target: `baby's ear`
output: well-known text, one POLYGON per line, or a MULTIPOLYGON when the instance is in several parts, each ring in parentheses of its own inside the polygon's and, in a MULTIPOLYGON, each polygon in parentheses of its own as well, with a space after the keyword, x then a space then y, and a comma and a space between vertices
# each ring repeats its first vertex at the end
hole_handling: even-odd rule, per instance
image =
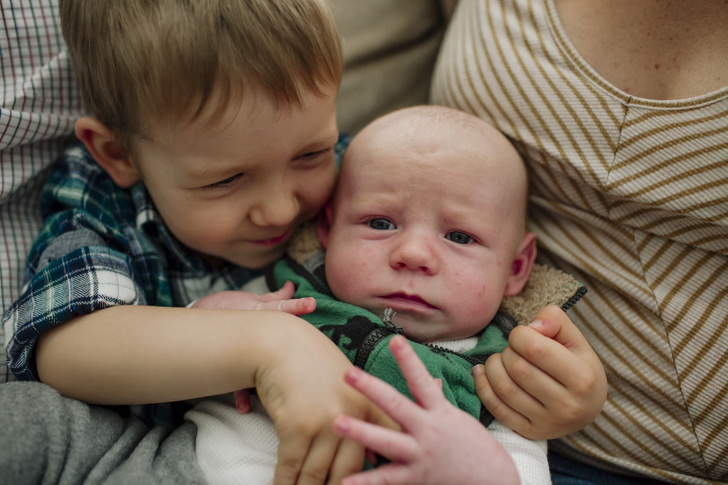
POLYGON ((97 162, 109 175, 119 187, 129 188, 141 180, 141 175, 131 159, 129 151, 115 140, 111 130, 95 118, 81 117, 75 124, 75 134, 83 143, 97 162))
POLYGON ((536 235, 532 232, 527 232, 514 259, 511 266, 511 272, 506 285, 504 293, 504 297, 510 297, 518 295, 522 290, 528 281, 536 255, 536 235))
POLYGON ((330 230, 332 215, 332 201, 330 198, 318 215, 316 228, 319 240, 324 249, 327 249, 328 237, 330 230))

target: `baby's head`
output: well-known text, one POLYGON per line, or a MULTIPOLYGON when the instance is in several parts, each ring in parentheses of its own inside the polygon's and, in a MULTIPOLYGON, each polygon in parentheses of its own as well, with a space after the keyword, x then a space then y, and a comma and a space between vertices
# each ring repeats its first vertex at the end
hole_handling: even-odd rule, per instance
POLYGON ((335 100, 343 67, 338 32, 327 0, 216 0, 194 1, 164 0, 60 0, 62 28, 86 105, 95 118, 83 118, 76 123, 76 134, 117 185, 125 189, 143 181, 167 227, 180 242, 214 261, 225 260, 254 269, 281 258, 288 237, 299 224, 315 216, 329 197, 336 175, 334 148, 337 138, 335 100))
POLYGON ((380 314, 387 308, 395 309, 394 322, 401 326, 408 337, 421 342, 469 337, 478 333, 493 319, 503 297, 517 295, 527 282, 536 253, 535 234, 527 232, 527 172, 519 154, 501 133, 486 122, 466 113, 443 107, 424 106, 399 110, 376 120, 365 128, 352 140, 342 163, 339 182, 331 208, 330 229, 327 240, 326 273, 330 287, 337 298, 380 314))

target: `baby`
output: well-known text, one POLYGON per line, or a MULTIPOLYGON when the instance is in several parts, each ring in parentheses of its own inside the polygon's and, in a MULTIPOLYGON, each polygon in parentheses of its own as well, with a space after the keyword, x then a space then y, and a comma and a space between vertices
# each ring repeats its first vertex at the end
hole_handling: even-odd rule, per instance
MULTIPOLYGON (((518 153, 500 132, 476 117, 449 108, 424 106, 395 111, 373 122, 354 137, 343 159, 335 195, 327 214, 330 227, 319 228, 320 239, 326 251, 309 256, 301 266, 291 260, 278 262, 263 291, 275 290, 290 279, 297 285, 296 297, 316 296, 316 310, 304 317, 331 337, 355 364, 388 381, 399 379, 395 387, 407 393, 406 384, 391 373, 391 353, 382 352, 382 342, 399 332, 417 343, 434 343, 451 351, 419 345, 418 353, 433 375, 439 371, 446 397, 478 418, 482 410, 471 384, 470 367, 506 345, 510 322, 497 313, 503 298, 518 295, 527 283, 536 254, 535 234, 527 231, 527 173, 518 153)), ((241 477, 260 483, 271 483, 277 444, 273 427, 254 398, 251 413, 240 415, 233 406, 212 400, 202 402, 186 416, 198 425, 197 457, 210 483, 222 483, 241 477)), ((518 449, 516 465, 522 480, 537 483, 549 482, 545 443, 526 440, 494 421, 488 428, 507 450, 518 449)), ((204 297, 197 305, 207 305, 204 297)))

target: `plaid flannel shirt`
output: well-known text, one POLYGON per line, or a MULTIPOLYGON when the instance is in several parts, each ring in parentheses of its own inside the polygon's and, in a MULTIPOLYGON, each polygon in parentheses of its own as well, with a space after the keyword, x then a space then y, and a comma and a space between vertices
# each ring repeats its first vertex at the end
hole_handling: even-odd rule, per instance
MULTIPOLYGON (((41 226, 39 203, 41 189, 49 172, 48 168, 63 151, 73 130, 75 119, 83 113, 82 101, 66 52, 60 29, 57 0, 14 0, 1 2, 0 9, 3 34, 0 38, 0 176, 0 308, 2 312, 20 295, 25 261, 31 246, 41 226)), ((5 366, 5 359, 0 359, 0 383, 13 378, 5 366)), ((5 340, 0 326, 0 347, 5 340)))
MULTIPOLYGON (((2 321, 7 336, 6 353, 9 368, 19 380, 38 380, 34 357, 34 348, 40 334, 74 317, 111 306, 129 304, 164 306, 185 306, 196 299, 213 292, 237 289, 258 273, 230 264, 217 268, 212 266, 199 254, 186 249, 168 231, 143 184, 138 184, 130 189, 120 189, 95 161, 82 144, 78 143, 69 148, 56 164, 42 193, 41 204, 45 221, 28 259, 23 293, 3 314, 2 321)), ((341 135, 335 148, 337 164, 348 144, 349 137, 341 135)))
POLYGON ((251 271, 229 264, 215 269, 200 255, 188 250, 174 239, 165 226, 142 183, 127 190, 119 188, 94 160, 82 144, 77 144, 69 148, 55 166, 41 196, 41 206, 45 222, 30 252, 22 295, 2 314, 6 337, 6 356, 10 370, 18 380, 38 380, 34 357, 34 348, 40 334, 74 317, 115 305, 131 304, 161 306, 185 306, 195 299, 212 292, 238 288, 251 278, 251 271))

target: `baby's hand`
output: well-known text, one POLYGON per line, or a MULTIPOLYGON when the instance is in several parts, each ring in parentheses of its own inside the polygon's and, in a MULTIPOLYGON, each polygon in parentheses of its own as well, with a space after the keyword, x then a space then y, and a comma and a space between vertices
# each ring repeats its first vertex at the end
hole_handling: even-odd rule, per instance
POLYGON ((294 285, 289 280, 277 291, 260 295, 246 291, 223 291, 204 296, 193 303, 190 308, 240 310, 260 310, 281 311, 298 316, 311 313, 316 307, 315 299, 311 297, 292 299, 295 291, 294 285))
POLYGON ((591 423, 600 412, 606 399, 607 387, 606 375, 598 357, 581 333, 562 310, 555 306, 547 306, 528 327, 520 326, 513 330, 509 338, 509 345, 502 353, 491 356, 483 366, 476 366, 473 370, 477 392, 486 408, 503 424, 529 439, 553 439, 573 433, 591 423))
POLYGON ((402 426, 401 432, 366 423, 348 416, 339 416, 334 423, 334 430, 338 435, 360 443, 392 461, 373 470, 355 474, 343 480, 341 485, 373 485, 378 484, 399 485, 519 483, 518 475, 512 459, 479 421, 453 406, 442 394, 441 383, 432 377, 403 337, 397 336, 391 340, 390 347, 417 402, 413 402, 389 385, 357 368, 351 368, 345 375, 347 382, 379 405, 402 426))

